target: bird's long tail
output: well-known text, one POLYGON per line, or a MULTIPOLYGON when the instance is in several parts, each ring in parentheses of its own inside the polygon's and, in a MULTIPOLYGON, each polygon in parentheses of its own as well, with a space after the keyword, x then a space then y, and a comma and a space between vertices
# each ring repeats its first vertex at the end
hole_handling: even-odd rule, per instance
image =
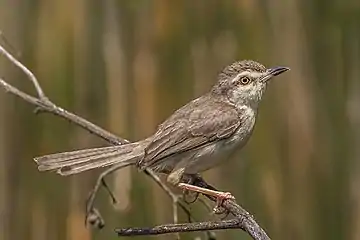
POLYGON ((105 147, 99 148, 87 149, 69 152, 57 153, 34 158, 35 162, 38 164, 38 169, 41 171, 47 171, 51 170, 56 172, 61 175, 70 175, 96 168, 105 167, 116 164, 123 167, 134 164, 143 156, 144 152, 141 142, 136 142, 118 146, 105 147))

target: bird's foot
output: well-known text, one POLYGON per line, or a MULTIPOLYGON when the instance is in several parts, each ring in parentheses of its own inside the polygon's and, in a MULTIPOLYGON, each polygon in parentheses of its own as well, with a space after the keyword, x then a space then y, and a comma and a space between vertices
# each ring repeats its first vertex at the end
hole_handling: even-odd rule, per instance
POLYGON ((214 213, 217 214, 222 214, 220 213, 224 212, 221 208, 222 205, 225 200, 235 200, 235 197, 229 192, 222 192, 218 191, 214 197, 216 197, 216 204, 213 210, 214 213))

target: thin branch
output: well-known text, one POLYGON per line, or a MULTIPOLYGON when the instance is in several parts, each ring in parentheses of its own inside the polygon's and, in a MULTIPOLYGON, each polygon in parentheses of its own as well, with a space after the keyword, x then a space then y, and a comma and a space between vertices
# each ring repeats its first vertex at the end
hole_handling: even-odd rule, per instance
MULTIPOLYGON (((186 208, 186 207, 182 205, 179 201, 179 197, 171 191, 169 187, 166 184, 162 183, 161 179, 150 169, 146 169, 146 174, 154 179, 156 179, 157 184, 170 196, 172 200, 173 212, 173 222, 174 224, 178 224, 178 205, 179 205, 183 208, 189 219, 190 219, 191 214, 190 213, 186 208)), ((176 239, 180 240, 180 236, 179 232, 176 232, 176 239)))
POLYGON ((34 86, 38 95, 39 99, 46 99, 46 97, 43 91, 34 74, 26 67, 0 45, 0 53, 4 55, 7 58, 15 65, 23 71, 28 77, 34 86))
POLYGON ((119 236, 129 236, 152 235, 158 235, 171 233, 182 232, 189 232, 209 230, 231 229, 242 228, 242 224, 240 223, 238 219, 230 219, 232 220, 218 221, 212 221, 197 223, 173 224, 169 224, 161 225, 151 228, 132 228, 134 227, 129 228, 117 229, 115 230, 119 236))
POLYGON ((3 86, 6 91, 13 94, 34 105, 38 107, 42 111, 51 113, 61 117, 69 121, 78 125, 93 134, 98 136, 111 143, 115 145, 124 144, 129 143, 129 141, 118 137, 90 122, 62 108, 57 106, 53 103, 44 95, 43 99, 36 98, 21 91, 15 87, 9 84, 3 79, 0 78, 0 85, 3 86))
MULTIPOLYGON (((223 207, 232 214, 235 218, 230 220, 177 224, 168 224, 159 226, 152 228, 129 228, 116 230, 119 236, 150 235, 172 233, 200 231, 237 228, 245 231, 256 240, 268 240, 270 239, 265 232, 257 223, 253 217, 233 200, 227 200, 222 203, 223 207)), ((36 106, 42 111, 48 112, 59 116, 79 126, 113 144, 125 144, 130 141, 120 138, 113 134, 86 120, 78 116, 59 107, 53 103, 47 98, 33 73, 0 45, 0 53, 4 55, 7 59, 25 73, 33 84, 37 93, 38 98, 32 96, 21 91, 15 87, 9 84, 0 78, 0 84, 7 92, 11 93, 36 106)), ((156 175, 148 171, 149 175, 171 197, 175 203, 176 195, 167 188, 156 175)), ((211 189, 217 190, 206 183, 202 178, 198 177, 194 183, 194 185, 211 189)), ((102 183, 108 173, 100 175, 94 193, 95 191, 94 199, 90 200, 94 201, 96 193, 99 187, 96 188, 98 182, 102 183)), ((92 208, 94 219, 98 222, 100 215, 96 209, 92 208)), ((215 202, 215 198, 205 194, 206 197, 215 202)), ((177 215, 174 215, 174 220, 177 221, 177 215)))
MULTIPOLYGON (((2 46, 0 44, 0 53, 4 55, 8 60, 23 71, 33 84, 37 93, 38 98, 32 96, 7 83, 4 79, 0 78, 0 85, 4 88, 6 92, 11 93, 19 97, 25 101, 34 105, 42 112, 48 112, 61 117, 81 127, 91 133, 103 139, 112 144, 117 145, 129 143, 129 141, 119 137, 92 123, 56 105, 50 101, 43 91, 35 75, 2 46)), ((90 221, 99 222, 103 224, 104 222, 100 214, 96 209, 92 209, 95 197, 100 187, 104 177, 116 170, 117 168, 111 171, 111 167, 98 177, 97 182, 88 200, 86 215, 92 215, 90 221), (97 216, 99 219, 94 220, 97 216)), ((153 173, 151 176, 155 182, 161 181, 158 183, 160 187, 164 185, 159 178, 155 179, 153 173)), ((165 192, 169 194, 172 199, 173 194, 168 188, 165 192)))
POLYGON ((18 52, 11 43, 10 43, 1 30, 0 31, 0 40, 10 48, 12 50, 9 52, 14 52, 14 54, 12 55, 14 55, 18 58, 20 58, 21 54, 21 52, 18 52))

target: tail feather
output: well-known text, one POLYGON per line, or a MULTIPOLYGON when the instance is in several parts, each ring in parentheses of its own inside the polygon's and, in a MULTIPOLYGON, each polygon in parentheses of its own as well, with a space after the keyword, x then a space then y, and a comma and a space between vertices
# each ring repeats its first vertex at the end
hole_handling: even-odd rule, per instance
POLYGON ((69 166, 65 166, 59 169, 57 172, 61 175, 65 176, 79 173, 88 170, 103 167, 107 167, 111 165, 116 164, 118 168, 124 167, 135 164, 137 158, 133 157, 119 161, 119 157, 115 155, 116 156, 105 158, 107 159, 100 160, 100 159, 96 162, 92 163, 91 166, 88 164, 80 164, 69 166))
POLYGON ((41 164, 38 160, 37 163, 39 164, 38 169, 41 171, 45 171, 58 169, 60 167, 62 168, 67 167, 71 167, 73 166, 82 164, 95 166, 95 164, 99 163, 103 163, 103 159, 108 161, 110 157, 114 156, 119 157, 119 153, 114 150, 111 151, 107 152, 98 152, 90 154, 83 154, 80 156, 74 156, 66 158, 62 157, 60 159, 58 158, 54 158, 48 159, 52 161, 42 161, 41 164), (58 160, 60 161, 55 161, 58 160))
POLYGON ((106 147, 87 149, 79 150, 68 152, 64 152, 51 154, 39 157, 34 158, 35 161, 39 164, 43 164, 43 163, 47 164, 54 163, 67 162, 68 160, 89 157, 100 154, 101 153, 115 151, 120 148, 118 147, 120 146, 109 146, 111 147, 106 147))
POLYGON ((80 150, 71 152, 57 153, 39 157, 34 159, 37 164, 40 171, 49 171, 54 170, 61 175, 70 175, 75 174, 92 169, 102 167, 106 167, 115 164, 125 167, 136 163, 139 158, 143 155, 143 149, 140 142, 136 142, 120 146, 116 146, 99 148, 80 150))

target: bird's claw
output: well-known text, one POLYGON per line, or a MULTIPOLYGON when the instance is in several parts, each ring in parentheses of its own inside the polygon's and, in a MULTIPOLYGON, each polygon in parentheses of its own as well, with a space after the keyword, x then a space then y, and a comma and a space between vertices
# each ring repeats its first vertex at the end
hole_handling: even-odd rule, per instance
POLYGON ((216 204, 213 210, 214 213, 217 214, 221 214, 226 211, 221 210, 221 207, 224 201, 227 200, 235 200, 235 197, 229 192, 220 192, 216 194, 216 204))

